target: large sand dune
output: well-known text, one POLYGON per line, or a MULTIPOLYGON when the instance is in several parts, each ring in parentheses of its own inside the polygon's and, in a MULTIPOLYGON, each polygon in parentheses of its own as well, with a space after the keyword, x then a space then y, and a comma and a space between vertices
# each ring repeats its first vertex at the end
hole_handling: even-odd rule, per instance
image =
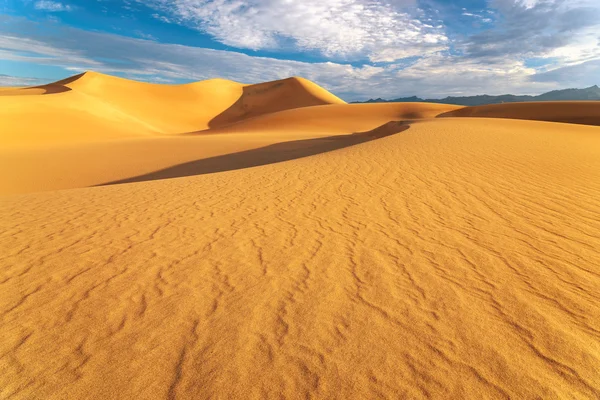
POLYGON ((0 133, 0 169, 13 172, 0 178, 0 195, 92 186, 113 182, 149 178, 200 174, 269 163, 316 153, 355 143, 362 138, 348 137, 344 143, 337 138, 333 144, 329 137, 370 131, 391 121, 431 117, 458 108, 449 105, 411 104, 349 105, 317 85, 302 78, 293 78, 253 85, 242 85, 234 82, 218 79, 182 85, 159 85, 140 82, 89 72, 51 84, 34 88, 17 89, 18 95, 0 95, 0 119, 4 129, 0 133), (159 172, 171 168, 167 173, 159 172))
MULTIPOLYGON (((0 197, 0 394, 0 398, 33 399, 307 399, 421 399, 598 399, 600 394, 600 127, 571 124, 492 118, 433 118, 456 108, 422 104, 359 107, 333 104, 274 111, 235 122, 242 115, 236 105, 226 126, 183 135, 141 134, 140 138, 119 137, 49 146, 45 158, 64 167, 65 177, 50 174, 46 178, 67 181, 67 187, 84 186, 111 175, 131 183, 0 197), (92 153, 98 157, 97 171, 87 161, 92 153), (112 172, 136 163, 127 173, 112 172), (205 158, 211 145, 217 156, 205 158)), ((42 155, 43 146, 14 146, 15 158, 42 155)), ((23 191, 52 190, 40 180, 23 191)), ((12 171, 20 177, 27 165, 16 163, 12 171)), ((27 97, 64 96, 66 92, 27 97)))
POLYGON ((317 85, 301 78, 293 78, 253 85, 244 85, 231 81, 216 79, 181 85, 161 85, 133 81, 92 72, 87 72, 62 81, 39 87, 0 91, 0 119, 3 125, 0 141, 5 144, 15 145, 44 146, 62 143, 97 141, 106 139, 127 138, 160 134, 177 134, 223 126, 241 119, 286 109, 325 104, 343 104, 344 102, 317 85))

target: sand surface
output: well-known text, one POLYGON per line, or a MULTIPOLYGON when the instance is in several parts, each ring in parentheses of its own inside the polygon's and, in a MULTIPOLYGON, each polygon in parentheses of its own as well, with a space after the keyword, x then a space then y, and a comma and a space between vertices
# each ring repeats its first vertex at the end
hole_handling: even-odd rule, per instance
POLYGON ((592 125, 596 126, 600 125, 600 101, 553 101, 549 102, 537 102, 511 103, 466 107, 450 111, 439 115, 441 117, 470 117, 499 118, 520 119, 592 125))
POLYGON ((0 93, 0 170, 13 172, 0 176, 0 194, 13 194, 94 186, 146 176, 172 177, 173 173, 160 171, 177 166, 174 176, 202 174, 263 164, 313 154, 360 141, 358 137, 346 137, 346 143, 331 143, 330 137, 367 133, 390 122, 419 118, 431 118, 460 107, 450 105, 416 104, 349 105, 317 85, 302 78, 292 78, 253 85, 246 85, 219 79, 180 85, 160 85, 131 81, 97 73, 89 72, 59 82, 39 87, 18 89, 0 93))
MULTIPOLYGON (((433 105, 384 105, 367 108, 332 104, 270 112, 206 132, 202 127, 185 135, 139 133, 148 137, 96 139, 50 146, 62 159, 55 161, 78 170, 64 178, 72 187, 88 185, 74 176, 87 173, 86 157, 77 158, 77 149, 94 148, 97 155, 113 154, 103 169, 120 169, 128 156, 155 169, 161 148, 183 155, 167 159, 159 172, 113 174, 134 183, 0 196, 0 386, 0 398, 33 399, 377 399, 459 399, 598 399, 600 390, 600 128, 595 126, 495 118, 433 118, 444 111, 433 105), (210 144, 220 156, 181 162, 210 144), (244 140, 266 141, 251 149, 244 140), (157 149, 135 153, 138 145, 157 149)), ((43 150, 44 146, 11 146, 22 155, 43 150)), ((91 172, 89 183, 103 174, 91 172)), ((26 192, 49 190, 31 186, 26 192)))

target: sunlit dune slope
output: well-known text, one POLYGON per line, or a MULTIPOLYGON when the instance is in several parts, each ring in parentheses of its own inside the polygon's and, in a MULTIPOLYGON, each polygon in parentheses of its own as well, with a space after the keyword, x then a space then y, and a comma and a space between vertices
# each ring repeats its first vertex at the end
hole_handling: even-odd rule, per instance
POLYGON ((0 86, 0 92, 4 92, 0 95, 6 95, 13 92, 16 94, 18 94, 19 89, 21 89, 24 87, 14 87, 4 86, 0 86))
POLYGON ((512 120, 447 118, 418 122, 398 134, 306 158, 252 168, 200 176, 0 198, 0 398, 29 399, 307 399, 600 399, 600 127, 512 120))
POLYGON ((253 85, 244 85, 231 81, 216 79, 181 85, 168 85, 144 83, 92 72, 88 72, 44 86, 0 91, 0 120, 2 125, 0 143, 12 145, 26 145, 35 146, 68 142, 82 142, 121 138, 130 138, 160 134, 177 134, 226 125, 244 118, 287 109, 332 103, 339 104, 344 102, 314 83, 298 78, 292 78, 253 85))
POLYGON ((373 129, 389 121, 396 121, 434 118, 440 114, 462 108, 460 106, 426 103, 379 103, 375 104, 356 104, 330 105, 323 107, 309 107, 286 110, 249 119, 218 129, 209 130, 205 133, 244 132, 259 132, 268 129, 290 132, 328 132, 332 134, 344 134, 364 131, 373 129))
POLYGON ((469 117, 502 118, 521 119, 545 121, 593 125, 600 125, 600 101, 563 101, 559 102, 544 102, 512 103, 467 107, 462 108, 440 115, 440 117, 469 117))
MULTIPOLYGON (((103 142, 92 141, 87 143, 67 142, 63 145, 49 144, 41 146, 13 149, 0 147, 0 169, 13 172, 0 177, 0 194, 32 192, 90 186, 132 178, 185 163, 238 153, 286 142, 293 142, 287 147, 277 147, 266 150, 282 154, 274 158, 264 152, 246 155, 259 158, 258 163, 297 157, 305 153, 306 146, 312 146, 317 152, 337 146, 321 142, 306 142, 312 139, 366 132, 393 121, 433 117, 440 113, 456 108, 456 106, 408 103, 385 104, 329 105, 298 108, 256 117, 236 123, 227 128, 209 130, 188 135, 164 136, 143 135, 132 139, 121 138, 103 142)), ((220 158, 209 167, 203 166, 185 170, 190 174, 211 172, 251 165, 238 159, 220 158)), ((390 125, 386 131, 375 132, 372 136, 393 133, 395 128, 390 125)), ((107 127, 106 134, 118 134, 107 127)))

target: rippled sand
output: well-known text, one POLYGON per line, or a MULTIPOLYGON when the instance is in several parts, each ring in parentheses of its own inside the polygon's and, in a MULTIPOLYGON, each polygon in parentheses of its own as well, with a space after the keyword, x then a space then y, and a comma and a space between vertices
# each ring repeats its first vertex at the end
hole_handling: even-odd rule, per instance
MULTIPOLYGON (((600 127, 561 123, 487 118, 432 118, 446 111, 421 104, 407 116, 406 105, 386 105, 369 109, 345 105, 322 105, 261 116, 210 135, 172 138, 179 141, 267 136, 278 145, 247 154, 189 164, 179 156, 158 164, 149 156, 154 175, 142 165, 134 174, 115 174, 134 183, 0 196, 0 392, 0 398, 39 399, 276 399, 475 398, 600 399, 600 127), (241 169, 225 171, 227 163, 241 169)), ((78 173, 64 177, 75 188, 78 173)), ((89 181, 107 176, 93 173, 89 181)), ((115 149, 124 142, 103 145, 115 149)))

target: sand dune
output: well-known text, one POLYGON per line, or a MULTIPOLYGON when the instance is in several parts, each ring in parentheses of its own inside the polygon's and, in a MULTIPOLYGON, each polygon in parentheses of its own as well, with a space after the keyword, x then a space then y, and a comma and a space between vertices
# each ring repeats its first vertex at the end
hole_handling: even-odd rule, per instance
MULTIPOLYGON (((87 72, 51 84, 31 88, 11 89, 0 93, 0 169, 13 172, 0 178, 0 194, 29 192, 90 186, 137 176, 183 163, 267 146, 286 141, 294 141, 329 136, 333 134, 322 130, 293 134, 289 132, 262 132, 251 137, 195 138, 178 137, 188 132, 220 127, 249 118, 292 108, 297 110, 303 107, 328 104, 343 104, 344 102, 317 85, 301 78, 292 78, 253 85, 244 85, 221 79, 215 79, 183 85, 160 85, 133 81, 92 72, 87 72), (165 136, 174 136, 173 140, 166 140, 165 136)), ((377 118, 375 124, 387 122, 377 118)))
POLYGON ((600 127, 511 120, 451 118, 417 122, 398 134, 311 157, 252 168, 209 175, 0 198, 0 218, 0 316, 0 398, 154 399, 219 398, 440 398, 506 399, 551 398, 593 399, 600 397, 600 127))
POLYGON ((0 218, 0 399, 423 399, 600 399, 600 127, 549 122, 597 123, 596 105, 588 103, 519 104, 469 108, 421 103, 349 105, 309 81, 295 78, 251 86, 219 79, 176 86, 139 83, 88 72, 47 86, 0 91, 0 195, 0 218))
POLYGON ((267 131, 256 135, 238 134, 216 135, 197 137, 150 138, 142 140, 126 140, 45 148, 0 150, 0 169, 13 172, 0 177, 0 194, 25 193, 93 186, 142 176, 188 163, 209 162, 210 166, 197 168, 185 169, 182 175, 192 175, 234 169, 238 168, 234 165, 250 166, 239 158, 252 151, 256 151, 269 157, 275 156, 278 162, 306 154, 312 154, 363 141, 363 138, 347 137, 345 141, 333 138, 329 140, 327 132, 308 132, 303 134, 267 131), (272 155, 270 150, 285 150, 272 155), (286 143, 292 144, 293 148, 285 147, 286 143), (307 144, 313 149, 306 149, 307 144))
POLYGON ((460 108, 440 115, 440 117, 471 117, 500 118, 521 119, 556 122, 592 125, 600 125, 600 102, 596 101, 563 101, 559 102, 538 102, 498 104, 460 108))
POLYGON ((374 129, 387 122, 399 120, 414 120, 432 118, 444 113, 461 108, 461 106, 425 103, 379 103, 377 104, 356 104, 332 105, 317 107, 309 107, 285 110, 260 116, 229 125, 222 128, 213 129, 201 133, 251 132, 260 132, 266 130, 276 130, 288 132, 313 132, 320 131, 332 134, 345 134, 374 129))
POLYGON ((244 118, 291 108, 328 104, 340 104, 345 103, 314 83, 298 78, 292 78, 253 85, 244 85, 231 81, 216 79, 181 85, 163 85, 138 82, 92 72, 88 72, 51 84, 33 88, 25 88, 0 92, 0 120, 6 128, 1 131, 0 142, 7 145, 46 146, 50 144, 108 140, 162 134, 178 134, 226 125, 244 118))
MULTIPOLYGON (((99 80, 92 74, 58 82, 54 86, 69 87, 73 90, 50 95, 26 96, 19 98, 1 98, 18 111, 6 109, 8 128, 0 138, 0 169, 13 172, 0 178, 0 195, 93 186, 111 182, 200 174, 258 165, 295 158, 361 142, 365 138, 347 137, 343 143, 339 138, 332 142, 328 137, 368 132, 392 121, 434 117, 439 114, 456 108, 456 106, 410 103, 404 104, 342 104, 310 105, 315 103, 341 102, 318 86, 297 78, 240 88, 245 92, 236 103, 230 97, 231 107, 223 112, 201 107, 218 88, 230 90, 232 85, 215 80, 192 84, 197 92, 186 113, 193 113, 190 107, 198 107, 198 115, 205 120, 204 125, 197 121, 189 125, 204 127, 198 131, 177 135, 166 135, 150 132, 147 116, 143 115, 141 103, 126 100, 128 95, 145 99, 155 105, 144 109, 172 113, 176 117, 184 108, 167 93, 188 93, 184 86, 152 85, 99 75, 99 80), (147 90, 155 91, 154 101, 147 90), (200 93, 207 99, 200 101, 200 93), (206 129, 210 124, 218 127, 206 129)), ((377 137, 395 132, 392 128, 369 135, 377 137)), ((187 97, 180 95, 182 103, 187 97)))
POLYGON ((231 106, 227 108, 224 112, 212 119, 209 123, 209 128, 218 128, 239 121, 254 117, 279 111, 304 107, 331 104, 345 104, 345 102, 314 83, 300 77, 294 77, 286 79, 262 84, 244 86, 242 96, 231 106))

